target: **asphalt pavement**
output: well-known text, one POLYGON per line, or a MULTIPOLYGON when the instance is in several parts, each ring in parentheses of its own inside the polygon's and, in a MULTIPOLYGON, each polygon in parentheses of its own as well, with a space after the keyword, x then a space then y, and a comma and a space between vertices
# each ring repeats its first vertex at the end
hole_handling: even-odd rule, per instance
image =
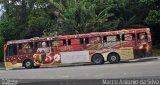
POLYGON ((117 64, 109 64, 107 61, 106 63, 101 65, 85 64, 86 65, 81 64, 71 65, 57 66, 53 66, 45 67, 34 69, 26 69, 22 68, 14 69, 10 70, 0 69, 0 79, 28 79, 28 81, 22 81, 25 83, 33 81, 37 81, 60 80, 76 79, 80 80, 87 79, 125 79, 148 78, 159 78, 160 80, 160 57, 153 58, 153 57, 150 59, 143 59, 127 62, 121 62, 117 64))

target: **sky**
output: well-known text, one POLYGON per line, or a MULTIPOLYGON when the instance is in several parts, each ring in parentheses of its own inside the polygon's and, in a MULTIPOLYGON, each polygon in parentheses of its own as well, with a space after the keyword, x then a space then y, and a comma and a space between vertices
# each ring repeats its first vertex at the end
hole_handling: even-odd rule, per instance
POLYGON ((0 3, 0 17, 2 14, 2 5, 0 3))

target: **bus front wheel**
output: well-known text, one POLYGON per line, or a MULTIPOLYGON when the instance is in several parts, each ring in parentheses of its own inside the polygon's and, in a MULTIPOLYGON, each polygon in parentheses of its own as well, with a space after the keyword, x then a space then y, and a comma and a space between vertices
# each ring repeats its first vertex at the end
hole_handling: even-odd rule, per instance
POLYGON ((111 53, 110 55, 109 53, 108 60, 111 64, 113 64, 118 63, 120 60, 120 58, 118 54, 116 53, 111 53))
POLYGON ((92 57, 92 62, 95 64, 103 64, 104 63, 104 59, 102 55, 100 54, 94 54, 92 57))
POLYGON ((33 64, 32 60, 25 60, 24 63, 24 67, 27 69, 32 69, 33 68, 33 64))

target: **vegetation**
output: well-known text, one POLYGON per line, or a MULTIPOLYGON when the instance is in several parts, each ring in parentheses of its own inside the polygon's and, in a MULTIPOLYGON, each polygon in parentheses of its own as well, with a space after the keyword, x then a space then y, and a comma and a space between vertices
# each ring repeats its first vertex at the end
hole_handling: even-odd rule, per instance
POLYGON ((121 29, 134 28, 147 27, 151 28, 152 35, 153 39, 153 44, 154 46, 158 46, 158 44, 160 48, 160 34, 159 36, 160 31, 159 26, 160 28, 160 0, 1 0, 0 3, 3 8, 3 9, 0 10, 4 12, 3 13, 0 19, 0 37, 2 41, 0 43, 2 48, 3 40, 5 41, 17 39, 24 39, 33 37, 52 36, 53 36, 56 31, 60 35, 71 34, 82 33, 86 33, 100 31, 118 30, 121 29))

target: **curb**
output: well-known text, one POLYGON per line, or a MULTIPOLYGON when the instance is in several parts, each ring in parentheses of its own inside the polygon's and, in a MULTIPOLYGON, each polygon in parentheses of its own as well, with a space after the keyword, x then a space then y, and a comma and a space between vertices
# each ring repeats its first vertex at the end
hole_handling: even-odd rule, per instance
POLYGON ((0 70, 6 70, 6 68, 0 68, 0 70))
POLYGON ((147 61, 156 60, 160 59, 160 57, 150 57, 146 58, 142 58, 131 60, 128 61, 135 62, 143 62, 147 61))

